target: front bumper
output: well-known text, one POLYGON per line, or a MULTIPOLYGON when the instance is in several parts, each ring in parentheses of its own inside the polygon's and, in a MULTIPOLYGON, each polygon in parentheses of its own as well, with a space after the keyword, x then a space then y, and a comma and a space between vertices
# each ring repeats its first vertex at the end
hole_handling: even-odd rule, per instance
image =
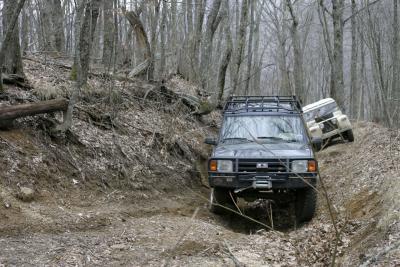
POLYGON ((291 173, 209 173, 209 185, 212 187, 221 187, 233 189, 243 189, 245 188, 257 190, 291 189, 297 189, 310 187, 310 185, 315 186, 318 178, 317 173, 301 173, 297 174, 291 173))

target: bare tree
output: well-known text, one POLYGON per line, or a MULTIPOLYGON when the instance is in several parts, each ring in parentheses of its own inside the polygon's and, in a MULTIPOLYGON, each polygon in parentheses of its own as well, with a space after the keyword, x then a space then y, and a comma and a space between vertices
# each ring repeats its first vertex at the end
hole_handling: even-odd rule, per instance
POLYGON ((356 111, 359 109, 357 108, 358 102, 359 92, 358 88, 357 65, 357 59, 358 55, 357 46, 357 31, 356 33, 357 26, 356 22, 357 20, 355 14, 357 6, 355 0, 351 0, 351 5, 352 15, 353 15, 351 19, 351 70, 350 95, 350 112, 352 116, 356 116, 356 111))
POLYGON ((240 23, 238 36, 237 37, 237 43, 236 50, 234 54, 233 71, 232 76, 233 74, 233 85, 232 92, 233 94, 237 93, 237 92, 239 85, 239 73, 241 65, 243 60, 243 56, 245 44, 246 34, 247 25, 248 13, 248 0, 244 0, 242 1, 241 12, 240 23))
POLYGON ((202 55, 201 60, 201 83, 203 88, 208 89, 209 74, 210 66, 210 60, 212 56, 212 50, 214 34, 224 15, 220 13, 221 0, 214 0, 211 10, 207 17, 207 21, 206 30, 204 38, 202 55))
POLYGON ((105 0, 103 2, 104 25, 103 42, 103 52, 102 61, 103 65, 107 67, 108 71, 111 67, 112 63, 112 59, 114 47, 114 34, 115 30, 113 20, 114 22, 113 13, 113 1, 105 0))
POLYGON ((0 52, 0 92, 3 91, 2 72, 24 76, 19 39, 19 31, 17 26, 18 17, 24 5, 25 0, 21 0, 18 2, 11 0, 5 0, 3 8, 3 35, 5 36, 3 42, 0 52))
POLYGON ((229 4, 228 0, 224 0, 224 7, 225 11, 224 12, 226 15, 223 22, 224 26, 224 33, 226 45, 221 61, 218 73, 218 79, 217 86, 219 91, 218 92, 218 100, 217 105, 221 107, 224 95, 227 68, 231 60, 232 52, 232 39, 230 27, 229 14, 229 4))
POLYGON ((246 79, 244 89, 244 94, 247 95, 249 94, 249 87, 252 74, 251 71, 252 71, 253 55, 252 47, 253 43, 253 39, 255 23, 255 17, 254 19, 255 13, 255 6, 256 2, 254 1, 250 1, 250 7, 249 32, 249 36, 247 44, 248 51, 247 52, 247 68, 246 79))
POLYGON ((142 11, 142 7, 140 7, 135 11, 127 11, 123 8, 123 13, 131 25, 135 32, 136 36, 137 43, 139 47, 143 52, 142 56, 144 61, 131 72, 129 76, 141 75, 145 75, 149 80, 150 76, 147 75, 150 67, 153 56, 152 57, 152 52, 148 36, 146 32, 142 22, 139 16, 142 11))
POLYGON ((302 50, 299 37, 298 28, 299 24, 298 19, 294 13, 294 9, 292 4, 292 0, 286 0, 287 5, 292 19, 292 23, 290 31, 291 31, 291 36, 293 49, 294 67, 294 80, 295 94, 303 101, 305 97, 304 93, 303 70, 303 59, 302 50))

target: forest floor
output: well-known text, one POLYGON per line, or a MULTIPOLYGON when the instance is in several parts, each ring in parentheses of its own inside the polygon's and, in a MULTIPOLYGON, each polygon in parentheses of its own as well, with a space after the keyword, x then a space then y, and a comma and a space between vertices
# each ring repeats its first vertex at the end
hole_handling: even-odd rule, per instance
MULTIPOLYGON (((336 237, 323 194, 319 196, 317 215, 310 223, 298 226, 294 224, 292 207, 271 209, 267 203, 239 203, 240 211, 261 223, 254 222, 238 215, 215 216, 207 210, 209 190, 204 180, 203 165, 209 149, 200 143, 204 136, 214 133, 218 122, 218 114, 212 114, 201 120, 179 116, 171 118, 171 112, 181 114, 176 104, 169 104, 165 107, 147 106, 129 94, 129 86, 117 85, 125 95, 122 102, 131 101, 128 107, 122 106, 113 120, 118 127, 110 129, 94 123, 79 112, 67 141, 49 137, 44 123, 40 118, 19 120, 11 130, 0 130, 0 265, 11 266, 45 265, 78 266, 84 265, 171 266, 324 266, 331 263, 336 237), (34 195, 28 200, 20 197, 22 187, 34 188, 34 195), (270 226, 275 230, 266 229, 262 224, 270 226)), ((341 265, 400 266, 400 202, 399 189, 400 131, 390 130, 373 123, 356 123, 355 128, 355 143, 347 143, 339 141, 318 153, 321 175, 330 199, 340 237, 336 262, 341 265)), ((51 66, 44 73, 42 64, 25 63, 28 74, 35 78, 35 95, 10 88, 10 98, 2 104, 43 95, 36 90, 46 87, 68 88, 67 72, 51 66)), ((96 108, 105 112, 107 97, 96 92, 97 100, 82 103, 82 109, 96 108)), ((179 87, 182 81, 170 82, 170 87, 179 87)), ((92 79, 92 88, 103 81, 92 79)))

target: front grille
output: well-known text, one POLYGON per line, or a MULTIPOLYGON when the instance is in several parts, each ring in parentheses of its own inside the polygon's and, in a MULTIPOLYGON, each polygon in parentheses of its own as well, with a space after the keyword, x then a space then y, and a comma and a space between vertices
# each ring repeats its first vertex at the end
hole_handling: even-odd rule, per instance
POLYGON ((287 172, 287 168, 286 167, 287 161, 285 160, 271 159, 273 160, 260 160, 253 159, 249 160, 239 160, 238 165, 238 172, 287 172), (263 165, 258 167, 257 166, 257 165, 263 165))
POLYGON ((315 118, 315 121, 318 123, 329 119, 334 117, 333 113, 329 113, 324 115, 323 115, 319 117, 315 118))
POLYGON ((322 130, 323 133, 327 133, 332 131, 338 128, 337 124, 333 124, 333 122, 329 121, 327 121, 323 123, 324 127, 322 130))

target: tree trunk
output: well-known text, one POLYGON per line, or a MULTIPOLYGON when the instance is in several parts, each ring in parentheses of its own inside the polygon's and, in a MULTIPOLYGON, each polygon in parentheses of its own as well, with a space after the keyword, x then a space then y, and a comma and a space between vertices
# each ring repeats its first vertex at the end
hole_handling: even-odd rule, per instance
POLYGON ((206 0, 195 0, 196 5, 195 20, 194 32, 190 42, 189 52, 190 68, 191 68, 190 75, 190 80, 200 83, 199 76, 200 71, 199 70, 200 66, 199 61, 199 53, 200 45, 202 37, 202 33, 204 18, 205 14, 206 0))
POLYGON ((347 106, 345 100, 345 95, 343 77, 343 25, 344 27, 343 20, 344 4, 344 0, 332 0, 332 9, 333 29, 334 33, 333 48, 333 71, 331 79, 331 95, 336 101, 339 106, 346 112, 347 106))
POLYGON ((171 44, 172 56, 171 69, 172 73, 176 73, 177 69, 177 64, 178 64, 177 60, 178 56, 178 50, 177 46, 178 40, 177 41, 178 36, 177 21, 177 0, 171 0, 171 20, 170 25, 171 31, 170 29, 171 35, 171 40, 169 43, 171 44))
POLYGON ((79 59, 80 61, 82 75, 81 79, 81 83, 80 87, 84 86, 87 82, 88 75, 90 63, 90 56, 94 37, 94 33, 96 28, 99 12, 99 8, 100 0, 92 0, 86 4, 83 20, 81 28, 79 41, 80 55, 79 59))
POLYGON ((165 75, 166 63, 166 49, 165 45, 167 32, 166 33, 167 27, 167 16, 168 8, 167 4, 163 1, 162 10, 162 16, 160 28, 161 35, 160 38, 160 51, 161 55, 160 62, 160 78, 164 80, 165 75))
POLYGON ((262 61, 262 54, 260 58, 260 54, 259 48, 260 44, 260 30, 261 16, 263 11, 265 0, 263 0, 261 5, 257 6, 257 14, 256 25, 254 31, 254 40, 253 45, 254 57, 253 72, 254 74, 251 80, 253 80, 252 81, 251 85, 253 90, 256 95, 261 95, 260 88, 261 71, 262 61))
POLYGON ((4 38, 2 46, 0 52, 0 92, 4 91, 3 90, 2 78, 1 75, 3 71, 9 74, 17 74, 21 76, 25 76, 23 71, 23 67, 20 48, 19 41, 19 32, 17 24, 19 15, 24 5, 25 0, 20 0, 18 3, 13 0, 5 0, 3 4, 3 31, 4 38))
POLYGON ((207 17, 206 31, 203 40, 203 46, 204 48, 202 52, 201 63, 201 81, 202 87, 206 90, 208 89, 208 85, 207 81, 210 81, 210 59, 212 58, 212 54, 213 40, 215 32, 221 20, 223 15, 217 15, 221 12, 219 12, 221 4, 221 0, 214 0, 211 10, 207 17))
POLYGON ((237 37, 237 45, 234 57, 233 84, 232 93, 236 95, 239 85, 239 77, 240 67, 242 63, 243 59, 243 52, 245 44, 246 32, 247 25, 248 11, 248 1, 250 0, 242 0, 241 14, 239 32, 238 36, 237 37))
POLYGON ((392 54, 393 52, 392 63, 393 67, 392 72, 392 83, 391 92, 390 90, 387 98, 391 100, 390 105, 390 109, 394 113, 389 115, 393 116, 393 122, 396 122, 396 126, 400 126, 400 116, 398 110, 396 113, 396 110, 400 103, 400 73, 399 75, 400 68, 399 59, 400 61, 399 52, 399 38, 398 5, 398 0, 393 0, 393 33, 392 54))
POLYGON ((294 12, 291 0, 286 0, 287 5, 292 19, 291 32, 291 36, 293 48, 294 68, 294 81, 295 95, 297 95, 301 101, 305 101, 304 83, 303 78, 303 55, 300 42, 298 30, 298 20, 294 12))
MULTIPOLYGON (((73 112, 75 105, 79 100, 79 94, 83 83, 82 78, 81 57, 81 49, 82 45, 79 38, 75 43, 75 47, 74 62, 71 72, 71 76, 75 76, 75 87, 69 100, 67 111, 64 113, 63 122, 62 124, 57 126, 56 131, 64 133, 70 129, 72 125, 73 112)), ((85 8, 87 8, 86 0, 77 0, 76 14, 75 18, 74 29, 75 36, 80 37, 82 32, 83 28, 82 28, 85 23, 85 8)))
POLYGON ((50 15, 52 11, 51 0, 47 0, 43 1, 37 1, 37 8, 39 12, 39 14, 38 18, 40 22, 40 37, 39 41, 40 45, 40 49, 43 51, 48 52, 54 51, 54 41, 51 26, 51 17, 50 15))
POLYGON ((330 33, 328 27, 328 26, 325 7, 323 3, 323 0, 319 0, 318 14, 320 22, 322 27, 323 33, 323 37, 326 50, 328 59, 329 61, 331 74, 330 77, 330 86, 329 91, 327 95, 329 96, 331 94, 330 92, 334 85, 333 86, 333 81, 334 77, 333 76, 335 64, 334 64, 332 47, 330 33))
POLYGON ((29 21, 27 7, 26 7, 20 12, 22 12, 21 31, 21 51, 23 55, 26 55, 27 49, 28 51, 29 39, 29 21))
POLYGON ((381 32, 376 30, 376 26, 372 18, 370 10, 368 8, 368 29, 370 41, 371 59, 371 64, 373 68, 373 74, 375 82, 377 86, 374 92, 370 92, 370 102, 374 104, 372 105, 373 115, 373 121, 383 123, 390 127, 391 125, 390 114, 389 114, 387 105, 385 102, 385 94, 387 87, 384 76, 381 42, 381 32))
POLYGON ((217 83, 218 93, 218 99, 217 106, 221 107, 224 95, 225 84, 226 78, 226 74, 229 63, 231 59, 232 53, 232 39, 230 27, 229 12, 229 4, 228 0, 226 0, 224 4, 226 13, 224 25, 224 30, 226 46, 225 50, 222 57, 218 73, 218 79, 217 83))
POLYGON ((252 66, 253 55, 254 51, 252 50, 253 40, 254 29, 255 17, 254 19, 255 13, 255 6, 256 2, 251 0, 250 5, 250 20, 249 27, 250 25, 249 33, 249 37, 247 47, 248 45, 247 58, 247 71, 245 79, 246 79, 245 84, 244 90, 244 94, 247 95, 249 94, 249 88, 252 72, 251 74, 252 66))
POLYGON ((112 57, 114 42, 113 44, 114 36, 114 30, 115 32, 113 21, 113 1, 105 0, 104 1, 104 6, 103 10, 104 18, 104 25, 103 46, 103 52, 102 61, 103 65, 107 67, 109 70, 112 64, 112 57))
POLYGON ((150 44, 150 48, 151 50, 149 63, 147 71, 147 78, 148 80, 152 80, 154 79, 155 59, 154 55, 156 51, 157 45, 157 27, 160 15, 160 6, 161 2, 160 0, 156 0, 155 2, 154 0, 154 9, 152 13, 151 28, 151 32, 150 37, 151 35, 150 44))
MULTIPOLYGON (((124 15, 131 25, 135 32, 136 36, 137 43, 143 52, 143 56, 144 62, 146 61, 150 61, 152 57, 152 53, 148 37, 143 25, 137 12, 133 11, 129 11, 123 10, 124 15)), ((145 70, 147 70, 149 66, 146 66, 145 70)), ((146 77, 150 78, 150 75, 146 77)))
POLYGON ((189 40, 191 35, 193 31, 193 0, 186 0, 186 6, 185 4, 186 10, 186 18, 187 36, 187 40, 189 40))
POLYGON ((355 0, 351 0, 351 8, 352 12, 351 25, 351 38, 352 42, 351 47, 351 68, 350 73, 351 77, 350 88, 350 113, 353 118, 356 117, 356 113, 358 109, 357 107, 358 103, 358 100, 360 96, 358 88, 357 65, 358 52, 357 49, 357 34, 356 30, 357 26, 355 13, 357 8, 355 0))
POLYGON ((65 50, 65 45, 64 24, 64 14, 62 6, 60 0, 52 0, 52 9, 51 16, 53 28, 55 44, 55 48, 57 52, 63 53, 65 50))

